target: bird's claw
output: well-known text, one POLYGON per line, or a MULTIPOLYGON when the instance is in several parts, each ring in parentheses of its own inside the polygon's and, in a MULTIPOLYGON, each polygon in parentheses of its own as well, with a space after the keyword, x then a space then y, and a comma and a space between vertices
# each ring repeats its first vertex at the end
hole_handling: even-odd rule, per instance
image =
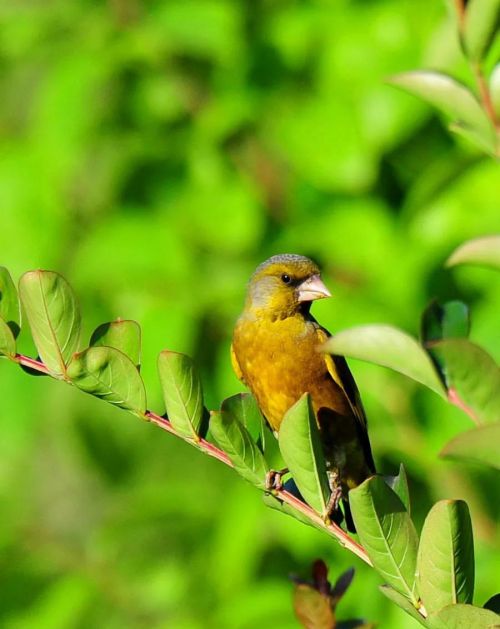
POLYGON ((288 473, 289 469, 285 468, 281 470, 269 470, 266 475, 265 482, 265 489, 269 492, 274 490, 277 491, 281 490, 283 486, 282 479, 284 475, 288 473))

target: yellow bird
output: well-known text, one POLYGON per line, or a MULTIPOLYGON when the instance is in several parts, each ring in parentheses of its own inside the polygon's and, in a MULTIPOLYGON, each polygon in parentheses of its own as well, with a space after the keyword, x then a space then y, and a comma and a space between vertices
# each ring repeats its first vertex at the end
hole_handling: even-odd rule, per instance
POLYGON ((309 392, 318 423, 333 492, 343 493, 347 527, 354 532, 354 528, 347 501, 347 492, 376 472, 367 431, 367 422, 357 387, 344 358, 322 353, 318 350, 330 335, 309 313, 312 301, 331 296, 320 277, 320 271, 316 264, 306 257, 293 254, 281 254, 270 258, 257 267, 249 282, 244 310, 236 323, 231 351, 232 365, 239 379, 250 389, 270 427, 277 436, 284 414, 305 392, 309 392))

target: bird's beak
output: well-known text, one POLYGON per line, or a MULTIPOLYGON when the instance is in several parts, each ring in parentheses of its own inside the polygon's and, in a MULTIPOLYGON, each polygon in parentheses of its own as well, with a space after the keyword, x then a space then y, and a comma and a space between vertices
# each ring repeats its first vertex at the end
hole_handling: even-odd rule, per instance
POLYGON ((331 294, 322 281, 319 275, 315 275, 303 281, 297 288, 298 302, 307 302, 323 298, 331 297, 331 294))

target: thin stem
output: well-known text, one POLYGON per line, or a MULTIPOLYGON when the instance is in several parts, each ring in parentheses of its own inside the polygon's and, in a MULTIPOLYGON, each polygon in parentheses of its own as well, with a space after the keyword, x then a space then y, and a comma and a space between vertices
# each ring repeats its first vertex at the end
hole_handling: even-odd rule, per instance
POLYGON ((476 61, 470 61, 471 68, 475 78, 480 96, 483 107, 486 113, 491 120, 496 129, 500 129, 500 122, 496 113, 493 103, 488 85, 482 70, 480 62, 476 61))
MULTIPOLYGON (((340 527, 333 523, 328 523, 309 506, 287 491, 281 490, 273 490, 273 494, 278 499, 306 517, 318 527, 322 529, 337 540, 342 546, 350 551, 370 566, 373 565, 363 547, 343 531, 340 527)), ((226 453, 205 439, 193 440, 179 434, 168 419, 150 411, 146 411, 144 418, 173 435, 189 443, 208 455, 230 467, 234 467, 226 453)), ((19 364, 52 377, 44 363, 17 353, 14 360, 19 364)))

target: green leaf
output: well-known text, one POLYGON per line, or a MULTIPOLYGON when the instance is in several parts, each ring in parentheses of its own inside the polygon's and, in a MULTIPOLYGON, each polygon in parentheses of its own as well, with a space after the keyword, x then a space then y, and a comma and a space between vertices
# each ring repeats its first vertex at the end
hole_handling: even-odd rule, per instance
POLYGON ((16 342, 14 336, 10 327, 4 320, 0 318, 0 355, 4 355, 11 359, 15 358, 16 352, 16 342))
POLYGON ((384 585, 379 586, 380 591, 388 598, 421 624, 426 626, 425 620, 420 614, 415 606, 404 596, 399 592, 387 584, 382 584, 384 585))
POLYGON ((91 347, 75 355, 67 368, 67 374, 72 383, 82 390, 121 408, 131 411, 138 415, 142 415, 146 410, 146 396, 143 382, 133 362, 124 354, 115 348, 107 347, 91 347))
POLYGON ((480 61, 484 59, 498 33, 498 29, 500 25, 500 0, 469 0, 466 10, 465 19, 464 38, 465 48, 470 58, 475 61, 480 61))
POLYGON ((500 420, 500 370, 493 359, 488 353, 478 346, 465 339, 456 339, 454 340, 446 340, 431 344, 429 348, 436 357, 442 367, 449 393, 449 400, 467 413, 479 422, 491 422, 500 420))
POLYGON ((11 330, 14 338, 17 338, 20 330, 20 306, 16 289, 13 281, 6 267, 0 266, 0 317, 8 326, 11 330))
POLYGON ((415 528, 402 502, 396 494, 381 477, 376 476, 368 479, 349 493, 351 508, 359 538, 375 568, 386 582, 403 595, 414 605, 418 604, 415 579, 418 538, 415 528))
POLYGON ((204 412, 203 399, 201 383, 197 370, 191 358, 183 354, 166 350, 160 353, 158 360, 158 369, 168 418, 173 426, 180 435, 198 441, 204 412))
POLYGON ((321 594, 318 590, 311 586, 303 583, 301 583, 295 586, 293 598, 294 611, 302 626, 308 629, 332 629, 335 625, 335 618, 328 597, 321 594))
POLYGON ((324 456, 318 427, 309 394, 305 393, 286 413, 281 423, 278 437, 280 450, 284 460, 300 492, 308 504, 316 511, 323 516, 327 515, 326 511, 330 493, 324 456))
POLYGON ((474 552, 472 526, 467 504, 460 500, 442 500, 433 506, 426 518, 421 534, 417 560, 419 592, 427 611, 434 612, 448 605, 459 603, 471 603, 473 599, 474 583, 474 552))
POLYGON ((290 516, 296 519, 302 523, 322 531, 324 533, 324 529, 318 525, 300 511, 293 508, 282 500, 277 496, 267 492, 263 494, 263 502, 270 508, 290 516))
POLYGON ((261 436, 262 424, 262 415, 255 399, 250 393, 240 393, 223 400, 221 410, 228 413, 240 421, 250 434, 253 440, 257 443, 261 436))
POLYGON ((404 332, 391 326, 374 324, 351 328, 338 333, 325 343, 323 350, 329 352, 363 360, 393 369, 425 385, 445 398, 444 389, 433 364, 428 354, 415 339, 404 332))
POLYGON ((428 625, 434 629, 481 629, 496 628, 500 627, 500 616, 489 610, 466 604, 450 605, 428 616, 428 625))
POLYGON ((41 358, 53 375, 66 375, 66 368, 73 354, 77 350, 81 323, 81 317, 76 298, 68 282, 60 275, 54 272, 38 270, 25 273, 21 278, 19 284, 19 292, 29 323, 35 344, 41 358))
POLYGON ((210 429, 212 435, 222 449, 226 452, 238 473, 249 482, 261 489, 265 488, 267 474, 269 469, 264 457, 248 431, 238 419, 226 409, 212 412, 210 418, 210 429))
POLYGON ((490 94, 495 112, 496 112, 497 116, 500 116, 500 63, 497 63, 492 72, 489 81, 489 86, 490 94))
POLYGON ((470 323, 469 310, 466 304, 460 301, 451 301, 447 302, 442 305, 434 301, 426 308, 422 316, 421 335, 423 343, 451 338, 467 338, 470 330, 470 323))
POLYGON ((487 609, 492 611, 498 614, 500 614, 500 593, 498 593, 489 598, 483 606, 484 609, 487 609))
POLYGON ((470 240, 459 246, 451 255, 446 262, 446 266, 449 267, 461 264, 470 264, 489 267, 500 270, 500 235, 490 235, 470 240))
POLYGON ((409 515, 410 513, 410 501, 408 483, 406 472, 404 467, 402 463, 400 465, 399 474, 396 476, 385 476, 384 478, 387 483, 391 489, 395 492, 402 502, 409 515))
POLYGON ((136 321, 117 319, 117 320, 103 324, 97 327, 91 336, 90 343, 91 346, 109 346, 118 349, 129 357, 135 365, 139 369, 141 357, 141 330, 139 325, 136 321))
POLYGON ((487 144, 491 151, 495 151, 495 138, 493 128, 488 117, 474 94, 464 85, 448 75, 432 71, 414 71, 401 74, 391 78, 392 83, 422 98, 440 110, 452 117, 453 121, 463 125, 467 128, 475 130, 487 144))
POLYGON ((453 459, 463 459, 490 466, 496 469, 500 470, 500 458, 499 454, 500 434, 500 422, 481 426, 460 434, 451 440, 443 449, 440 453, 441 457, 453 459))

